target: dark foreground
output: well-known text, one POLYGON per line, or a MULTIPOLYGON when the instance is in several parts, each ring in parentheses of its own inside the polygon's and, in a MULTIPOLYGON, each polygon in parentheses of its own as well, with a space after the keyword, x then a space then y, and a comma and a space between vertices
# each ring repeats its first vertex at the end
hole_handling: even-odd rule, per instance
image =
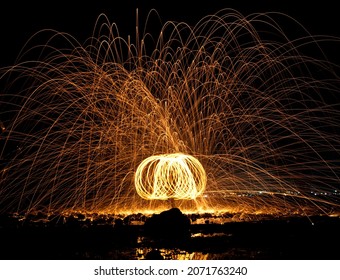
POLYGON ((272 259, 276 260, 285 259, 312 259, 321 260, 340 259, 340 218, 324 216, 302 217, 289 217, 278 219, 269 219, 251 222, 228 222, 221 224, 211 223, 208 219, 202 224, 189 223, 189 235, 182 238, 169 239, 155 238, 146 229, 143 223, 134 223, 127 219, 116 219, 112 218, 88 220, 83 217, 74 218, 56 218, 48 221, 44 219, 26 219, 22 220, 4 215, 0 217, 0 258, 13 260, 26 259, 30 260, 45 259, 59 260, 74 259, 212 259, 272 259))

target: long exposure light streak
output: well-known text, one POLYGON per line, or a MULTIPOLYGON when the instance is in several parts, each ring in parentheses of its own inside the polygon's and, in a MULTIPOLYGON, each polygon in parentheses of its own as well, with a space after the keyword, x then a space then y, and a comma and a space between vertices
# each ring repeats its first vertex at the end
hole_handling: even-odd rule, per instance
POLYGON ((7 85, 1 92, 0 118, 6 128, 1 137, 0 157, 3 163, 0 183, 1 211, 15 211, 27 213, 33 211, 137 212, 170 207, 165 200, 175 198, 178 206, 187 211, 241 211, 245 213, 264 213, 303 212, 309 209, 330 213, 339 207, 339 156, 340 147, 339 128, 339 87, 338 66, 326 60, 321 47, 326 43, 337 45, 340 39, 323 36, 311 36, 294 20, 281 14, 253 14, 246 17, 233 10, 224 10, 200 20, 194 27, 185 23, 167 22, 157 31, 148 32, 148 22, 145 23, 144 34, 137 25, 136 39, 120 37, 117 24, 111 24, 104 14, 98 18, 93 35, 82 44, 69 34, 48 30, 39 32, 26 44, 15 65, 1 69, 1 82, 7 85), (302 35, 297 38, 285 33, 280 18, 290 21, 302 35), (182 161, 177 161, 180 154, 186 158, 182 161), (33 43, 41 38, 42 44, 33 43), (316 56, 308 55, 312 49, 316 56))
POLYGON ((167 154, 165 155, 157 155, 146 158, 138 167, 135 174, 135 185, 137 193, 144 199, 194 199, 203 193, 207 180, 205 170, 198 160, 191 156, 180 154, 167 154))

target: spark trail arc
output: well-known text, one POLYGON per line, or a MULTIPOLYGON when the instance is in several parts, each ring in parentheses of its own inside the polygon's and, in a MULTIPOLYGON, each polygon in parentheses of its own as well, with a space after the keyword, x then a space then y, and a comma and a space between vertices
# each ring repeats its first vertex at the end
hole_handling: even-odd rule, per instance
POLYGON ((29 213, 36 210, 65 212, 74 211, 96 212, 153 211, 168 207, 166 199, 176 199, 177 206, 186 211, 239 211, 243 213, 272 213, 318 211, 330 213, 339 207, 340 138, 339 133, 339 67, 323 57, 322 44, 339 45, 339 38, 323 36, 312 36, 301 26, 287 16, 273 13, 244 15, 228 9, 203 18, 195 24, 167 22, 148 33, 148 22, 145 23, 145 33, 137 32, 136 38, 119 36, 118 25, 111 24, 104 14, 98 18, 92 36, 82 44, 69 34, 48 30, 40 31, 26 44, 15 65, 1 69, 1 82, 6 84, 0 95, 0 119, 6 128, 1 135, 0 157, 2 162, 0 180, 1 212, 9 211, 29 213), (296 27, 298 36, 287 34, 279 21, 282 17, 296 27), (315 57, 311 55, 310 49, 315 51, 315 57))

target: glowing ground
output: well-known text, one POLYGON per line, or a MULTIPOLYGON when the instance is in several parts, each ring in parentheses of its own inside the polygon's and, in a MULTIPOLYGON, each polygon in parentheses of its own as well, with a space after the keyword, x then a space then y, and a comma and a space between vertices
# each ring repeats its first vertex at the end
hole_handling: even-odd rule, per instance
POLYGON ((0 231, 1 237, 0 244, 3 248, 0 253, 0 259, 145 259, 151 251, 157 250, 163 259, 328 259, 340 259, 340 245, 337 241, 340 234, 340 217, 318 216, 302 217, 298 215, 294 216, 277 218, 269 215, 262 215, 261 219, 246 222, 238 215, 225 214, 221 216, 216 216, 212 214, 191 214, 190 238, 185 244, 154 240, 146 235, 144 228, 144 223, 147 217, 141 214, 130 215, 124 218, 112 215, 94 215, 87 217, 80 213, 70 217, 54 216, 46 217, 42 213, 25 217, 0 216, 0 231))

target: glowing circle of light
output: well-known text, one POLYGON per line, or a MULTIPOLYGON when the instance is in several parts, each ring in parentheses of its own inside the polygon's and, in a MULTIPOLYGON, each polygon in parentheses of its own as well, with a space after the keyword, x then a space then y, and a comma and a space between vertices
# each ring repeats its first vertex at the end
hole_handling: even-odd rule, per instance
POLYGON ((206 186, 207 178, 205 170, 199 160, 192 156, 179 153, 175 153, 171 154, 166 154, 151 156, 143 160, 138 167, 135 173, 134 181, 136 190, 139 196, 147 200, 152 200, 156 199, 160 200, 173 199, 195 199, 204 192, 206 186))

